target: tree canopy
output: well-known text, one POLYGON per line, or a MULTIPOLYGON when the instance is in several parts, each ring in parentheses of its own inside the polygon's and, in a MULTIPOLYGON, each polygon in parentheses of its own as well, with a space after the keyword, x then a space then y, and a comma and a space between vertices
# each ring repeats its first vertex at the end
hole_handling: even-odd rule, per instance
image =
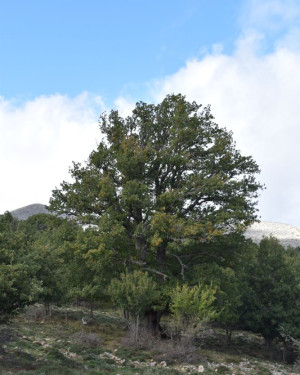
POLYGON ((138 267, 165 279, 174 274, 184 275, 185 269, 181 256, 195 253, 195 245, 208 242, 215 237, 231 231, 241 231, 256 219, 256 201, 261 185, 256 179, 259 168, 251 156, 243 156, 236 148, 231 133, 214 122, 209 107, 203 107, 194 102, 190 103, 181 95, 169 95, 158 105, 138 102, 130 117, 122 118, 117 111, 102 114, 99 123, 102 137, 96 150, 91 153, 85 166, 75 162, 70 170, 74 182, 62 182, 61 187, 54 190, 50 203, 50 210, 74 216, 83 222, 97 223, 103 235, 100 252, 109 251, 115 265, 119 263, 138 267))

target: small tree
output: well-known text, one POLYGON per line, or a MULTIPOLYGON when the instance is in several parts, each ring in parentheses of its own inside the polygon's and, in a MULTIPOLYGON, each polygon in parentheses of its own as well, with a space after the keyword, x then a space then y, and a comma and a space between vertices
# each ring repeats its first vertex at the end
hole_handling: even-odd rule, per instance
POLYGON ((144 317, 146 311, 158 301, 159 297, 159 291, 156 282, 151 278, 147 272, 133 271, 133 273, 122 274, 120 279, 113 279, 109 288, 109 292, 114 303, 119 307, 123 309, 125 318, 126 318, 130 329, 134 336, 134 341, 138 343, 139 333, 139 329, 141 317, 144 317))
POLYGON ((214 304, 216 297, 216 288, 199 284, 195 286, 190 286, 186 284, 181 285, 177 285, 171 292, 170 297, 170 310, 180 330, 184 332, 189 328, 196 325, 201 322, 217 318, 217 313, 214 304))
POLYGON ((69 296, 74 299, 81 299, 89 303, 90 309, 90 317, 93 317, 93 310, 95 303, 106 297, 107 299, 107 289, 112 277, 111 270, 109 263, 111 258, 107 259, 101 250, 101 240, 98 231, 92 229, 88 229, 84 231, 79 228, 76 237, 72 242, 64 244, 63 251, 63 256, 67 266, 65 270, 66 281, 69 291, 69 296))
POLYGON ((239 318, 239 309, 241 305, 242 287, 240 278, 236 274, 232 268, 219 268, 220 277, 219 278, 221 284, 217 299, 218 310, 220 311, 218 319, 225 327, 227 344, 230 345, 231 343, 232 332, 234 325, 238 322, 239 318))
POLYGON ((31 252, 30 256, 35 268, 35 277, 40 281, 41 285, 40 292, 38 296, 38 301, 44 304, 46 316, 51 318, 52 312, 52 308, 54 304, 58 305, 64 302, 67 292, 67 287, 65 283, 65 274, 64 265, 59 246, 51 239, 50 234, 46 232, 41 235, 31 246, 31 252))
POLYGON ((31 217, 24 221, 19 223, 19 229, 27 237, 27 244, 28 260, 34 270, 34 275, 41 285, 40 291, 38 297, 38 301, 44 304, 47 316, 51 317, 51 313, 53 304, 60 304, 66 301, 68 287, 66 284, 66 272, 71 259, 64 258, 64 248, 66 244, 74 241, 78 226, 71 222, 65 219, 46 214, 39 214, 31 217))

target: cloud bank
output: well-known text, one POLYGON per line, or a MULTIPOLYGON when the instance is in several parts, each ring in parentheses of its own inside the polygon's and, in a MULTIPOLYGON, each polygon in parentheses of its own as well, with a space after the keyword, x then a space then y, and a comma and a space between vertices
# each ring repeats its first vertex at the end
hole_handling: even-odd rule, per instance
POLYGON ((68 167, 75 161, 86 161, 89 154, 95 147, 100 135, 97 122, 98 116, 104 108, 101 98, 84 93, 75 98, 59 95, 43 96, 19 105, 0 97, 0 160, 2 179, 0 186, 0 214, 7 210, 12 210, 33 203, 42 203, 47 204, 51 195, 51 191, 64 180, 68 179, 68 167))
MULTIPOLYGON (((223 54, 220 49, 215 48, 201 59, 190 60, 176 73, 156 82, 152 87, 152 95, 155 101, 159 101, 168 93, 184 93, 189 100, 194 100, 205 105, 210 104, 217 123, 232 131, 238 147, 243 154, 252 155, 261 168, 260 181, 266 184, 266 189, 262 194, 259 205, 261 219, 282 222, 300 226, 300 217, 299 213, 300 199, 299 187, 300 183, 300 149, 299 145, 300 133, 299 107, 300 89, 300 32, 298 26, 300 18, 300 5, 292 1, 249 1, 243 10, 249 15, 232 55, 223 54)), ((244 14, 240 19, 246 19, 244 14)))

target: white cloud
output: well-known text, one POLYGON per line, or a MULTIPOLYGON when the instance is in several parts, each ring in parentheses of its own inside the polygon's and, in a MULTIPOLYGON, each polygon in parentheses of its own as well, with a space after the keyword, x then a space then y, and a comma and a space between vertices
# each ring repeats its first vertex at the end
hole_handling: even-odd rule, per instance
POLYGON ((232 131, 238 147, 243 154, 252 155, 262 169, 260 180, 266 184, 267 189, 262 195, 259 206, 262 220, 278 221, 300 226, 300 218, 299 214, 300 200, 299 188, 300 182, 300 149, 299 145, 300 135, 299 109, 300 87, 300 70, 299 30, 295 24, 300 14, 300 8, 294 1, 250 1, 249 15, 250 19, 237 42, 235 52, 231 55, 211 53, 206 55, 200 60, 190 60, 176 73, 154 84, 152 90, 153 99, 158 102, 168 93, 184 93, 189 100, 212 105, 212 114, 216 117, 216 122, 232 131), (284 31, 274 42, 272 50, 262 55, 260 47, 268 37, 267 30, 275 28, 275 19, 279 20, 284 31))
POLYGON ((68 169, 73 161, 86 161, 89 154, 96 146, 96 140, 99 140, 100 132, 97 122, 98 116, 104 108, 101 98, 84 93, 74 98, 60 95, 42 96, 18 106, 13 102, 0 97, 0 161, 2 177, 0 188, 1 201, 0 206, 0 213, 34 203, 48 203, 52 189, 59 185, 62 180, 68 178, 68 169))

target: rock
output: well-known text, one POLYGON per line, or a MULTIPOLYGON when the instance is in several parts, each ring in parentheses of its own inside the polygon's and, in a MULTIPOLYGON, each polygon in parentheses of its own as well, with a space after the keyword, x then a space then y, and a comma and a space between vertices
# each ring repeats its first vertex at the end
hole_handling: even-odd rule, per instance
POLYGON ((125 363, 126 361, 126 359, 123 359, 118 357, 113 354, 108 352, 103 352, 105 353, 99 354, 100 358, 108 358, 114 360, 117 364, 121 364, 121 365, 125 363))
POLYGON ((138 361, 130 361, 130 364, 134 366, 135 367, 139 367, 140 366, 140 362, 138 361))

